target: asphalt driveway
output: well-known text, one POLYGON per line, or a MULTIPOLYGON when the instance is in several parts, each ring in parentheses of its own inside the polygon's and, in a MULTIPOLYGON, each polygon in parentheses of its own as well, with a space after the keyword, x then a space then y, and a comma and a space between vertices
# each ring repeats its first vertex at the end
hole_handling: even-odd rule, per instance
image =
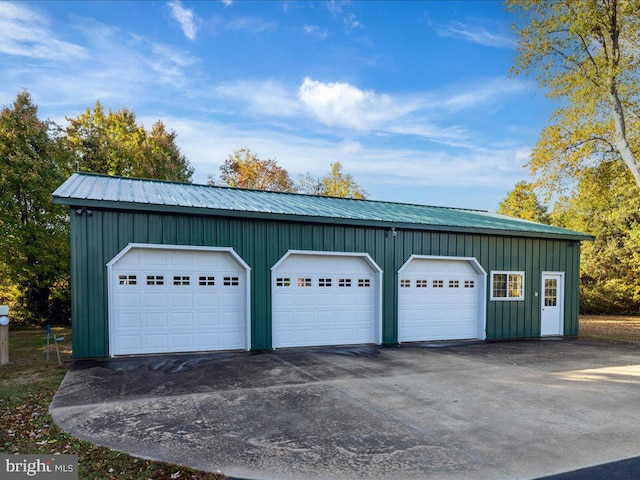
POLYGON ((249 479, 520 479, 535 478, 640 455, 640 346, 631 344, 594 344, 577 341, 533 341, 449 346, 436 348, 417 345, 394 348, 359 347, 285 350, 261 354, 240 353, 132 358, 76 363, 65 378, 49 410, 57 424, 79 438, 140 456, 249 479))

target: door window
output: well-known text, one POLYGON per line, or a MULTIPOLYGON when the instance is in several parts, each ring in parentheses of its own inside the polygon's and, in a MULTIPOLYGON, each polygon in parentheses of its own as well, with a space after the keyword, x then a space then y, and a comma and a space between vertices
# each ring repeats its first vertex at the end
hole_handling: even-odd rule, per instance
POLYGON ((557 306, 557 279, 553 278, 547 278, 545 280, 544 303, 545 307, 553 307, 557 306))

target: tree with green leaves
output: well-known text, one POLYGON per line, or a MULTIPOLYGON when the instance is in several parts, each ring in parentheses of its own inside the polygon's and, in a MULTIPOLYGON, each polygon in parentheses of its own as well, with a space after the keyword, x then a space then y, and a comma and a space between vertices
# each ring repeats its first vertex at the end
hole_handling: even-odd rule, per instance
POLYGON ((547 211, 547 207, 540 202, 535 191, 534 185, 525 181, 522 181, 517 183, 514 189, 508 193, 507 197, 503 199, 499 206, 498 213, 530 221, 549 224, 549 216, 547 211))
POLYGON ((623 314, 636 313, 640 307, 640 208, 640 190, 631 174, 621 162, 600 164, 585 171, 575 191, 557 201, 551 213, 551 224, 579 231, 589 232, 597 238, 592 242, 584 242, 581 251, 581 310, 585 313, 610 313, 623 314))
POLYGON ((344 198, 366 199, 368 194, 364 189, 357 184, 351 174, 344 173, 342 166, 340 162, 330 163, 330 173, 324 177, 318 178, 313 177, 308 171, 305 177, 300 178, 300 190, 304 193, 315 195, 344 198))
POLYGON ((76 118, 66 118, 69 123, 65 131, 66 144, 73 154, 71 163, 66 167, 70 173, 78 168, 84 171, 113 175, 138 177, 187 182, 191 181, 193 169, 176 144, 176 132, 167 130, 161 120, 154 123, 150 131, 136 121, 135 113, 127 109, 106 112, 99 100, 92 109, 88 109, 76 118))
MULTIPOLYGON (((275 159, 262 159, 248 148, 240 148, 230 154, 220 167, 220 180, 223 185, 239 188, 285 192, 294 192, 298 189, 286 169, 278 165, 275 159)), ((215 185, 217 180, 210 174, 208 184, 215 185)))
POLYGON ((66 179, 66 174, 60 166, 68 161, 65 150, 52 132, 53 124, 38 118, 37 109, 27 91, 20 92, 11 106, 3 108, 0 114, 0 229, 0 249, 3 253, 3 268, 10 276, 12 285, 2 285, 3 289, 11 289, 17 284, 19 291, 20 314, 24 320, 41 323, 55 315, 64 313, 53 307, 56 298, 62 299, 59 305, 68 305, 68 295, 65 291, 64 284, 69 274, 69 250, 67 210, 60 206, 54 206, 51 202, 51 193, 66 179))
POLYGON ((545 89, 547 96, 558 101, 559 105, 553 116, 553 123, 543 130, 528 166, 548 192, 557 191, 567 178, 576 179, 599 163, 622 160, 640 186, 640 81, 640 56, 637 49, 640 44, 640 0, 507 0, 507 9, 519 15, 515 25, 518 38, 518 53, 513 70, 515 74, 535 73, 540 86, 545 89))

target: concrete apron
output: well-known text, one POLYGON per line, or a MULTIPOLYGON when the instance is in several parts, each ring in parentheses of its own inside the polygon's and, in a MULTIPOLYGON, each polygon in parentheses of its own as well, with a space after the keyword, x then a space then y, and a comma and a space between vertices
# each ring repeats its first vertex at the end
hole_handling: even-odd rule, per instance
POLYGON ((425 348, 418 345, 389 348, 364 347, 287 350, 264 354, 218 354, 132 358, 77 363, 67 374, 49 409, 56 423, 66 431, 82 439, 135 455, 210 471, 220 470, 229 476, 256 479, 508 479, 533 478, 640 455, 640 346, 631 344, 592 344, 576 341, 533 341, 425 348))

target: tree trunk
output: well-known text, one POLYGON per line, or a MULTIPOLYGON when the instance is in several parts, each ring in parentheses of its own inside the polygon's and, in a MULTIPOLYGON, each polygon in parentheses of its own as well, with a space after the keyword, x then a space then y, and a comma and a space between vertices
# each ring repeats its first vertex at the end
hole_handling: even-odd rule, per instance
POLYGON ((623 160, 632 173, 637 184, 640 186, 640 163, 631 148, 627 139, 626 132, 626 124, 622 105, 618 96, 616 88, 612 85, 609 90, 609 98, 611 105, 615 131, 614 138, 616 146, 623 160))
POLYGON ((624 110, 618 94, 617 85, 617 79, 620 57, 621 57, 620 42, 620 26, 618 22, 618 5, 617 0, 613 0, 607 6, 609 27, 608 36, 610 40, 610 45, 608 59, 608 81, 607 79, 609 99, 614 126, 614 140, 617 148, 623 160, 632 173, 637 184, 640 186, 640 163, 631 148, 628 141, 626 131, 626 124, 624 110))

